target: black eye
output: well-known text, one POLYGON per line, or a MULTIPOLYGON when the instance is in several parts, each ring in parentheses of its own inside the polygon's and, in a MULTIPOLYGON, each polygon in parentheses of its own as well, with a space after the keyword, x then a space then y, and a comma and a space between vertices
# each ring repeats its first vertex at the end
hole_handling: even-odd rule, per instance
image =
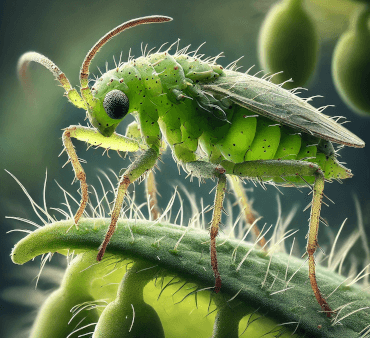
POLYGON ((108 92, 104 99, 103 104, 103 106, 108 116, 113 119, 122 119, 127 113, 129 109, 129 101, 127 97, 124 93, 119 90, 113 90, 109 92, 108 92))

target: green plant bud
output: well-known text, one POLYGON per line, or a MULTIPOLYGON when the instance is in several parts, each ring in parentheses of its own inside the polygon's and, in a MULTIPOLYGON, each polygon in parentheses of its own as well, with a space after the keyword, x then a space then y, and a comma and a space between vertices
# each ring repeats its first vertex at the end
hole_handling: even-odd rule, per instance
POLYGON ((137 262, 125 275, 119 287, 116 299, 107 306, 101 315, 92 338, 105 337, 103 338, 118 337, 122 338, 127 337, 144 338, 148 337, 157 338, 164 338, 164 331, 161 322, 157 313, 151 306, 144 302, 143 295, 143 291, 145 286, 150 280, 154 278, 157 272, 157 268, 152 268, 153 264, 146 262, 137 262))
MULTIPOLYGON (((71 309, 77 305, 95 300, 89 293, 92 276, 96 273, 96 267, 89 268, 96 261, 94 252, 78 255, 69 266, 66 271, 60 288, 50 295, 42 306, 33 325, 30 336, 32 338, 65 338, 76 329, 77 323, 81 327, 98 322, 98 313, 95 309, 89 310, 81 310, 71 321, 72 315, 71 309)), ((92 325, 76 332, 77 333, 70 336, 75 337, 85 333, 92 332, 92 325)))
POLYGON ((319 43, 314 24, 303 7, 302 0, 286 0, 276 5, 270 10, 265 19, 259 35, 259 53, 260 63, 263 69, 272 73, 283 72, 272 77, 273 82, 279 84, 290 79, 295 82, 286 83, 284 88, 293 88, 304 85, 308 80, 314 71, 316 65, 319 47, 319 43))
POLYGON ((369 6, 364 6, 354 13, 349 30, 340 37, 334 51, 332 65, 333 81, 343 101, 354 111, 363 115, 370 115, 370 97, 369 93, 370 79, 370 32, 368 24, 370 11, 369 6))

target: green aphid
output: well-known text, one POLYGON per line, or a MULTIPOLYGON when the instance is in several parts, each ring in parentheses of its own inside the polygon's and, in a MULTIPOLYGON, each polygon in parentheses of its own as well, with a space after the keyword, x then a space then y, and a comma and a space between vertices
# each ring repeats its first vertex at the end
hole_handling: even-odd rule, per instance
POLYGON ((143 151, 120 177, 109 229, 96 257, 100 261, 114 232, 128 186, 154 167, 165 143, 170 147, 174 158, 189 174, 202 178, 218 178, 210 235, 211 239, 211 264, 215 277, 215 293, 221 289, 221 278, 217 266, 216 243, 226 185, 226 175, 235 175, 248 179, 288 186, 309 186, 314 191, 312 203, 307 246, 310 282, 316 298, 322 309, 330 316, 332 311, 318 288, 315 275, 314 253, 317 247, 317 235, 325 180, 344 179, 352 176, 351 172, 337 161, 332 142, 353 147, 364 147, 363 141, 301 98, 269 80, 223 68, 216 63, 216 58, 203 60, 196 53, 188 54, 187 47, 170 55, 169 51, 149 53, 135 60, 131 58, 127 63, 121 63, 97 79, 90 89, 89 84, 89 66, 94 56, 106 42, 124 30, 141 24, 167 22, 173 19, 163 16, 150 16, 129 21, 117 27, 102 37, 88 53, 82 65, 80 75, 80 94, 71 85, 67 78, 54 63, 44 56, 35 52, 26 53, 20 58, 18 66, 20 77, 25 80, 27 65, 32 61, 38 62, 50 70, 63 87, 70 102, 80 108, 85 109, 92 127, 70 126, 63 132, 63 143, 81 186, 82 200, 75 217, 76 225, 82 215, 88 200, 88 188, 85 175, 70 138, 74 138, 106 149, 126 152, 143 151), (129 114, 134 114, 136 122, 129 125, 126 136, 115 133, 116 126, 129 114))

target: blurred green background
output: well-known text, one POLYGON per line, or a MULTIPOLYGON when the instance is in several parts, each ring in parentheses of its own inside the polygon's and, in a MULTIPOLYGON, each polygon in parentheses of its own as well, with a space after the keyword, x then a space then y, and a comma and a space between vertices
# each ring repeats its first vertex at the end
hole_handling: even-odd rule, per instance
MULTIPOLYGON (((57 158, 62 149, 61 129, 72 124, 84 124, 85 112, 74 107, 63 96, 63 91, 48 71, 38 64, 31 64, 30 70, 34 86, 34 98, 27 100, 16 75, 16 66, 19 56, 26 51, 37 51, 47 56, 59 66, 69 79, 73 86, 77 86, 80 66, 87 52, 102 35, 122 22, 142 16, 158 14, 174 17, 174 22, 138 27, 125 32, 103 47, 92 63, 91 72, 98 75, 97 65, 104 70, 106 60, 113 67, 113 54, 118 61, 121 50, 123 59, 127 59, 130 47, 134 56, 141 56, 140 43, 148 44, 149 49, 165 42, 173 42, 180 38, 180 48, 191 43, 194 50, 203 42, 207 42, 201 49, 202 54, 214 56, 223 51, 226 56, 218 61, 224 66, 244 55, 240 63, 244 70, 255 64, 255 73, 259 70, 257 50, 258 33, 265 15, 274 2, 270 0, 225 0, 151 1, 146 0, 126 1, 71 1, 25 1, 1 1, 0 20, 1 37, 0 130, 1 168, 11 172, 22 182, 36 203, 42 204, 42 192, 46 168, 48 173, 47 205, 60 208, 64 198, 54 179, 75 196, 78 184, 71 185, 73 175, 70 164, 61 169, 67 158, 65 154, 57 158)), ((324 5, 318 1, 306 1, 309 12, 313 17, 319 31, 321 47, 318 66, 311 80, 306 86, 309 90, 306 96, 321 95, 325 97, 313 100, 315 107, 334 104, 336 108, 327 108, 325 114, 346 116, 352 123, 345 125, 370 145, 369 120, 352 113, 341 101, 332 83, 331 70, 331 58, 336 40, 347 27, 349 15, 357 4, 349 1, 326 1, 324 5)), ((329 208, 323 207, 322 216, 328 220, 331 229, 320 228, 319 244, 326 249, 330 236, 327 231, 335 233, 345 218, 350 218, 343 233, 349 233, 356 227, 357 219, 354 204, 353 193, 359 197, 366 222, 368 238, 370 238, 369 218, 370 194, 370 146, 364 149, 345 148, 340 153, 355 175, 352 179, 344 181, 342 185, 336 182, 326 185, 325 193, 337 203, 329 208)), ((11 249, 16 241, 24 236, 20 233, 4 234, 14 228, 31 228, 17 221, 5 219, 5 216, 18 216, 38 222, 21 188, 5 171, 0 170, 1 188, 0 210, 1 218, 1 290, 22 283, 19 278, 22 268, 12 264, 9 257, 11 249)), ((159 165, 161 170, 157 175, 159 190, 162 196, 159 201, 161 208, 165 206, 173 192, 173 186, 181 182, 194 194, 199 205, 201 196, 207 204, 212 203, 213 195, 208 194, 215 183, 208 182, 199 188, 197 181, 190 183, 181 170, 181 177, 168 151, 159 165)), ((116 173, 131 162, 122 159, 112 152, 109 159, 102 156, 102 149, 86 151, 86 145, 76 143, 77 154, 88 162, 85 168, 89 184, 98 187, 99 170, 113 169, 116 173)), ((301 229, 296 236, 303 255, 309 214, 301 211, 310 201, 306 188, 303 194, 295 189, 282 188, 284 195, 280 195, 284 216, 297 202, 300 207, 290 226, 301 229)), ((276 222, 277 215, 276 189, 269 187, 265 192, 260 186, 248 195, 254 199, 254 207, 269 225, 276 222)), ((2 299, 0 303, 3 337, 9 336, 27 309, 2 299)), ((139 203, 144 201, 143 185, 136 185, 136 195, 139 203)), ((116 130, 120 133, 124 133, 126 123, 116 130)), ((30 277, 25 284, 35 286, 30 277)), ((185 217, 191 213, 187 203, 185 217)))

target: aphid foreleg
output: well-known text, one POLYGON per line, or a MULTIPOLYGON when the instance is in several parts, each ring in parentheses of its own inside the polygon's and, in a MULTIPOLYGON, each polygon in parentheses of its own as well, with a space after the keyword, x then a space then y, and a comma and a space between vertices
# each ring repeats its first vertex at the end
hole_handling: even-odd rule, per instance
POLYGON ((79 208, 74 217, 75 224, 77 224, 84 211, 88 201, 88 187, 86 181, 86 175, 80 163, 71 140, 72 137, 90 144, 102 147, 106 149, 109 149, 121 151, 136 151, 140 149, 138 142, 124 136, 118 134, 114 134, 108 138, 103 136, 94 129, 80 126, 71 126, 65 129, 62 137, 63 143, 73 167, 76 177, 80 181, 81 187, 81 200, 79 208))
POLYGON ((134 182, 141 177, 144 173, 153 168, 157 160, 159 153, 159 149, 149 148, 142 153, 128 168, 123 174, 118 185, 115 201, 114 207, 111 216, 111 222, 106 234, 105 238, 102 244, 101 244, 99 252, 97 256, 97 260, 100 261, 104 254, 107 246, 115 230, 116 226, 121 210, 125 194, 129 185, 134 182))
POLYGON ((72 163, 73 169, 75 173, 76 178, 80 181, 81 193, 81 200, 79 208, 76 213, 74 217, 74 221, 76 226, 86 207, 88 200, 88 187, 86 181, 86 175, 80 163, 75 150, 73 144, 71 140, 71 135, 70 128, 67 128, 64 132, 62 138, 64 146, 68 154, 70 162, 72 163))
POLYGON ((308 176, 315 177, 315 181, 313 187, 313 196, 311 210, 307 248, 306 248, 309 258, 309 276, 312 288, 316 298, 323 311, 330 317, 333 312, 323 296, 318 286, 316 279, 314 254, 318 245, 317 239, 320 217, 321 203, 323 195, 324 183, 324 175, 321 169, 317 164, 304 161, 274 160, 261 160, 257 161, 251 161, 235 164, 226 160, 221 163, 226 170, 226 174, 236 175, 250 178, 257 177, 261 179, 266 178, 281 177, 308 176))

